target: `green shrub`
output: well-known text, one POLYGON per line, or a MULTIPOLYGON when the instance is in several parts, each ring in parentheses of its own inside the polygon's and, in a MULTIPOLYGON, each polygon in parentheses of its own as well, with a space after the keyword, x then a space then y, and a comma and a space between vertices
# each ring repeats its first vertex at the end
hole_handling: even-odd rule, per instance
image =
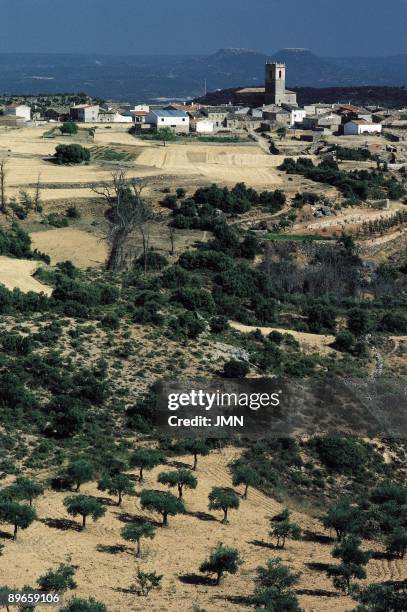
POLYGON ((45 221, 45 222, 54 227, 59 228, 68 227, 69 223, 68 219, 65 217, 57 213, 51 213, 46 216, 45 221))
POLYGON ((147 254, 146 258, 142 254, 136 261, 136 267, 149 270, 160 271, 168 265, 168 261, 166 257, 150 249, 147 254))
POLYGON ((212 333, 222 333, 226 331, 229 327, 229 325, 227 317, 220 315, 221 316, 216 316, 211 318, 210 323, 210 328, 212 333))
POLYGON ((65 121, 60 128, 60 130, 62 134, 73 135, 78 133, 78 126, 75 122, 69 121, 65 121))
POLYGON ((365 466, 369 458, 368 448, 362 442, 355 437, 350 437, 335 435, 327 435, 314 438, 311 443, 315 448, 322 463, 332 470, 340 472, 356 472, 365 466))
POLYGON ((13 223, 11 229, 7 230, 0 228, 0 255, 10 255, 19 258, 24 258, 33 259, 33 254, 31 251, 31 239, 27 233, 16 223, 13 223))
POLYGON ((185 337, 189 339, 195 339, 205 330, 205 323, 200 319, 199 319, 195 313, 186 312, 181 314, 170 322, 169 329, 171 333, 174 337, 185 337))
POLYGON ((215 305, 212 297, 210 293, 204 289, 189 287, 178 289, 178 291, 172 296, 175 300, 183 305, 186 309, 194 311, 200 310, 211 313, 215 310, 215 305))
POLYGON ((393 333, 398 334, 403 334, 407 333, 407 320, 406 316, 401 313, 387 312, 383 316, 380 320, 377 325, 377 330, 380 331, 393 333))
POLYGON ((181 199, 185 197, 186 195, 186 190, 184 188, 180 187, 176 189, 176 197, 179 199, 181 199))
POLYGON ((178 265, 173 265, 166 269, 163 273, 161 277, 163 286, 167 288, 173 289, 182 288, 188 285, 192 285, 197 283, 195 277, 185 269, 178 265))
POLYGON ((177 196, 173 195, 166 195, 162 202, 162 205, 172 210, 174 210, 177 206, 177 196))
POLYGON ((115 313, 106 313, 108 314, 104 315, 101 321, 102 328, 116 330, 120 328, 120 317, 115 313))
POLYGON ((225 378, 240 379, 245 378, 250 369, 249 365, 245 362, 236 359, 232 359, 224 364, 223 373, 225 378))
POLYGON ((355 339, 351 332, 347 330, 341 330, 336 336, 333 346, 338 350, 344 352, 351 352, 354 347, 355 339))
POLYGON ((90 160, 90 154, 89 150, 85 148, 78 144, 72 144, 68 145, 58 145, 54 156, 57 164, 77 164, 85 162, 90 160))
POLYGON ((79 219, 81 215, 80 214, 79 210, 75 207, 77 206, 70 206, 72 207, 68 207, 66 211, 66 216, 71 219, 79 219))
POLYGON ((271 212, 276 212, 280 211, 283 207, 286 201, 286 197, 284 193, 280 190, 273 191, 264 191, 260 193, 259 200, 260 204, 266 208, 271 212))

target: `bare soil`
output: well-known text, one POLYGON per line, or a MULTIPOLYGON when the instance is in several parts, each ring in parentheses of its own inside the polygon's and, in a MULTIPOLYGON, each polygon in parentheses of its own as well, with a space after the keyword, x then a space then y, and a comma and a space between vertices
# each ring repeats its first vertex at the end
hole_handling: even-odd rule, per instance
POLYGON ((107 253, 107 246, 106 241, 88 232, 78 229, 68 227, 36 232, 31 233, 32 246, 40 252, 44 252, 50 256, 52 265, 62 261, 70 260, 75 265, 82 268, 99 267, 106 261, 107 253))
POLYGON ((30 260, 9 258, 5 256, 0 256, 0 284, 5 285, 9 290, 18 289, 24 292, 32 291, 38 293, 44 293, 49 296, 52 292, 52 289, 36 280, 33 276, 41 262, 30 260))
MULTIPOLYGON (((239 510, 230 512, 228 526, 221 523, 222 513, 208 510, 208 494, 213 486, 232 486, 228 465, 238 454, 238 450, 228 448, 198 459, 198 489, 185 492, 187 514, 169 518, 169 528, 158 526, 155 539, 142 542, 142 559, 135 558, 134 548, 121 538, 120 529, 130 520, 141 516, 160 523, 160 516, 142 511, 138 498, 125 498, 121 509, 114 505, 114 500, 99 492, 94 484, 84 485, 80 491, 106 500, 107 514, 95 524, 90 520, 85 531, 79 532, 79 521, 70 519, 62 503, 65 494, 48 491, 36 504, 39 518, 27 531, 21 531, 16 542, 6 539, 2 562, 2 583, 17 587, 35 584, 36 579, 48 569, 64 561, 79 566, 75 579, 78 584, 76 595, 84 597, 94 597, 105 602, 110 612, 137 611, 192 611, 195 604, 210 612, 237 611, 245 609, 244 598, 252 593, 256 567, 265 564, 269 558, 280 557, 292 570, 303 572, 297 590, 301 604, 307 612, 342 612, 355 606, 350 598, 338 595, 322 568, 333 560, 330 553, 334 543, 317 519, 300 512, 293 512, 293 519, 300 524, 306 535, 301 541, 288 541, 284 550, 275 549, 269 534, 271 518, 282 510, 284 505, 251 488, 247 500, 242 499, 239 510), (239 549, 244 562, 235 576, 226 576, 219 588, 208 583, 198 569, 199 565, 219 542, 239 549), (154 570, 163 575, 162 589, 153 593, 146 599, 137 597, 131 590, 137 566, 145 571, 154 570)), ((368 581, 400 580, 406 575, 407 560, 372 559, 367 566, 368 581)), ((163 465, 147 473, 143 488, 162 488, 155 480, 163 465)), ((191 456, 175 458, 172 465, 191 465, 191 456)), ((2 532, 11 531, 3 525, 2 532)))
POLYGON ((289 334, 295 338, 300 344, 302 349, 307 352, 313 351, 321 354, 338 353, 328 345, 333 343, 336 338, 332 335, 317 334, 273 327, 264 327, 244 325, 235 321, 229 321, 230 326, 240 332, 245 333, 249 333, 258 330, 264 336, 268 336, 273 330, 283 334, 289 334))

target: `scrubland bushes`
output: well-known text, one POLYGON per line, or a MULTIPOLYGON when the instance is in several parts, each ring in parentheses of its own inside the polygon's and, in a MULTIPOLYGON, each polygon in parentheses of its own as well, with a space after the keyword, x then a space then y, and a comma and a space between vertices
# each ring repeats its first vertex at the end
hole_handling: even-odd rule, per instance
POLYGON ((222 188, 215 184, 197 190, 191 198, 183 200, 180 204, 170 196, 165 199, 164 204, 173 210, 173 226, 182 229, 213 229, 217 226, 223 215, 242 214, 248 211, 253 205, 259 205, 272 212, 277 212, 282 209, 285 203, 285 194, 279 190, 273 192, 265 191, 259 194, 254 189, 246 187, 245 183, 237 183, 232 189, 222 188))
POLYGON ((388 178, 382 173, 377 171, 359 170, 348 172, 339 169, 338 165, 335 161, 330 159, 321 161, 318 166, 314 166, 312 160, 307 158, 298 158, 298 161, 291 158, 286 158, 280 168, 290 174, 300 174, 307 178, 316 182, 320 182, 335 186, 345 197, 356 203, 361 200, 386 198, 397 199, 405 195, 405 190, 402 184, 392 177, 388 178))
POLYGON ((54 156, 56 163, 60 165, 71 164, 77 164, 90 161, 90 151, 78 144, 71 144, 69 145, 58 145, 55 152, 54 156))

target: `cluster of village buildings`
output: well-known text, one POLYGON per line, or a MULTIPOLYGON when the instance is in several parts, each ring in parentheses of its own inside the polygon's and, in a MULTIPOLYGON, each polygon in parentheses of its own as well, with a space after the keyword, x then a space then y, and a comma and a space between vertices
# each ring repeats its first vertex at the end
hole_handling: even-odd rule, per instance
POLYGON ((302 107, 298 106, 296 93, 286 89, 286 65, 276 63, 267 63, 265 73, 265 87, 245 88, 236 91, 233 99, 228 105, 214 106, 195 103, 160 105, 140 105, 136 106, 115 104, 81 104, 66 108, 51 108, 46 110, 41 117, 31 117, 31 107, 17 103, 6 106, 3 110, 4 118, 13 118, 19 123, 32 120, 61 121, 72 120, 80 123, 91 124, 99 123, 103 124, 126 123, 134 127, 136 132, 145 132, 168 128, 177 133, 184 134, 192 133, 203 134, 255 132, 269 132, 279 127, 298 128, 324 135, 334 134, 355 135, 378 134, 382 132, 381 116, 373 109, 359 108, 349 104, 328 104, 316 103, 302 107))

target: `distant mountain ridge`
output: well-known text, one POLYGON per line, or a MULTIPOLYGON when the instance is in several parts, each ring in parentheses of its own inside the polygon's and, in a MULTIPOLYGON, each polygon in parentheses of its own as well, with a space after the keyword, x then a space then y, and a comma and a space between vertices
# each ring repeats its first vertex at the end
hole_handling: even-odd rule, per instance
POLYGON ((407 86, 407 53, 385 57, 321 57, 306 49, 283 49, 269 55, 253 50, 233 49, 222 49, 211 55, 168 56, 154 55, 123 56, 59 54, 0 54, 0 93, 17 94, 29 94, 85 91, 92 95, 120 100, 138 101, 159 98, 193 98, 203 94, 206 82, 207 91, 244 86, 261 86, 264 81, 264 65, 267 60, 287 63, 287 79, 289 87, 342 87, 371 85, 380 86, 407 86))

